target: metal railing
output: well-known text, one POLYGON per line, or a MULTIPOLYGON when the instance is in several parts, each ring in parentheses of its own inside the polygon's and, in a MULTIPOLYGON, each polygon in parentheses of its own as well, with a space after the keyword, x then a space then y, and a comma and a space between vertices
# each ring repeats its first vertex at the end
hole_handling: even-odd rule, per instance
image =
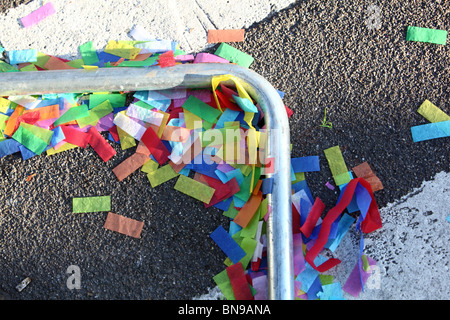
POLYGON ((52 93, 76 93, 160 90, 178 87, 185 88, 211 88, 212 77, 222 75, 231 75, 241 80, 244 88, 263 110, 267 135, 266 157, 273 158, 274 164, 273 174, 267 175, 273 178, 273 188, 272 193, 267 195, 268 203, 272 210, 267 221, 268 290, 268 297, 272 300, 294 300, 294 283, 292 240, 291 174, 290 151, 290 133, 288 120, 284 105, 278 93, 265 78, 253 71, 233 64, 224 64, 208 63, 206 64, 183 64, 168 68, 162 68, 158 66, 146 68, 130 68, 120 67, 89 70, 79 69, 30 72, 14 72, 0 73, 0 96, 21 95, 30 95, 52 93))

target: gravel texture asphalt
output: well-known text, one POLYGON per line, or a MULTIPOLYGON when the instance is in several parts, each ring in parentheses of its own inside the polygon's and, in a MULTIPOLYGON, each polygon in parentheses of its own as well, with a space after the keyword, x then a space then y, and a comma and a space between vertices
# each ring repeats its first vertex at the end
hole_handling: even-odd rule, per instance
MULTIPOLYGON (((322 171, 306 174, 306 179, 314 196, 320 197, 329 209, 336 203, 338 194, 323 186, 328 181, 333 182, 322 150, 339 144, 349 169, 366 160, 383 183, 384 189, 375 193, 379 207, 398 199, 441 171, 449 171, 448 138, 412 143, 410 127, 428 122, 415 111, 426 98, 449 114, 449 50, 447 46, 405 41, 406 27, 410 25, 449 30, 450 10, 448 1, 379 1, 381 24, 379 29, 369 29, 366 22, 370 14, 366 10, 371 1, 300 1, 246 30, 245 42, 233 45, 254 57, 255 61, 251 68, 262 75, 285 94, 284 103, 295 112, 290 119, 292 157, 319 155, 322 171), (325 107, 333 129, 321 127, 325 107)), ((144 173, 138 171, 120 183, 110 170, 132 153, 115 146, 119 154, 106 164, 90 149, 76 149, 48 157, 35 157, 24 162, 16 155, 0 159, 0 178, 2 191, 0 195, 0 289, 14 299, 187 299, 203 294, 215 285, 211 277, 223 270, 224 255, 208 236, 220 224, 227 226, 227 219, 216 209, 205 209, 196 201, 173 191, 173 180, 152 190, 144 173), (72 196, 112 195, 112 211, 145 222, 141 239, 134 239, 103 229, 106 214, 71 214, 72 196), (66 268, 77 264, 81 270, 82 287, 78 290, 68 290, 66 268), (13 288, 28 275, 33 284, 19 293, 13 288), (35 173, 28 183, 25 177, 35 173)), ((2 11, 15 1, 1 1, 2 11)))

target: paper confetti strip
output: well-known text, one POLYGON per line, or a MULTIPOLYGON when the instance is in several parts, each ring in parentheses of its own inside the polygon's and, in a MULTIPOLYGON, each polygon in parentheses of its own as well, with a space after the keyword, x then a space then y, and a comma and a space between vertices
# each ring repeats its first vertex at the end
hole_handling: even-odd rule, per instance
POLYGON ((347 166, 346 165, 339 146, 335 146, 324 150, 325 155, 327 159, 331 172, 337 186, 350 182, 350 177, 348 174, 347 166))
POLYGON ((358 178, 364 178, 371 185, 372 189, 373 192, 378 191, 383 189, 383 186, 380 180, 374 173, 367 162, 365 162, 353 168, 352 169, 352 170, 358 178))
POLYGON ((138 221, 115 213, 109 212, 105 221, 104 228, 113 231, 129 236, 136 238, 139 238, 145 222, 138 221))
POLYGON ((245 29, 232 29, 216 30, 210 29, 212 30, 208 30, 207 38, 207 42, 209 43, 230 42, 243 42, 244 40, 245 29))
POLYGON ((233 263, 237 263, 246 256, 246 252, 241 248, 225 229, 221 226, 217 227, 210 235, 213 240, 228 257, 233 263))
POLYGON ((73 208, 72 212, 75 213, 99 212, 107 211, 111 211, 111 196, 96 196, 94 197, 85 197, 73 198, 73 208))
POLYGON ((113 157, 116 153, 116 152, 112 146, 108 143, 98 131, 95 127, 91 127, 89 131, 88 132, 90 136, 89 139, 89 143, 98 155, 106 162, 113 157))
POLYGON ((219 56, 231 62, 247 68, 253 63, 254 59, 254 58, 247 54, 237 49, 226 43, 221 43, 221 44, 217 49, 214 54, 219 56))
POLYGON ((30 27, 38 23, 43 20, 49 16, 53 15, 56 12, 51 2, 48 2, 42 6, 28 15, 20 19, 22 23, 22 25, 26 28, 30 27))
POLYGON ((174 189, 203 202, 209 204, 214 194, 215 190, 207 185, 190 178, 183 175, 180 175, 174 187, 174 189))
POLYGON ((248 281, 241 262, 232 265, 226 268, 226 269, 234 294, 236 300, 253 300, 253 296, 250 289, 248 281))
POLYGON ((147 177, 152 187, 154 188, 161 184, 170 180, 178 176, 180 174, 173 170, 173 168, 168 164, 167 164, 147 174, 147 177))
POLYGON ((417 142, 434 139, 446 137, 450 137, 450 119, 449 121, 445 121, 432 123, 421 125, 411 127, 411 131, 413 142, 417 142))
POLYGON ((447 37, 447 31, 445 30, 434 29, 418 27, 414 26, 408 26, 407 30, 406 39, 408 41, 414 41, 425 42, 429 43, 445 45, 447 37))
POLYGON ((450 120, 450 116, 436 106, 431 102, 429 100, 425 100, 421 105, 417 111, 420 114, 429 121, 433 123, 435 122, 448 121, 450 120))
POLYGON ((150 159, 147 155, 138 153, 135 153, 123 161, 112 170, 113 172, 116 176, 119 182, 123 180, 131 174, 143 166, 146 162, 150 161, 150 159))
POLYGON ((307 172, 320 171, 320 167, 319 158, 318 156, 308 156, 304 157, 296 158, 291 158, 291 163, 293 170, 295 173, 300 172, 307 172))

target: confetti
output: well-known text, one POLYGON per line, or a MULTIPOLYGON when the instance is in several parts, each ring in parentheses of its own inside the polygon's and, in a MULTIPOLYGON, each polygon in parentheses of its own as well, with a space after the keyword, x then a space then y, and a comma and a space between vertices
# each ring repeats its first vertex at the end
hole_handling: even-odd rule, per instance
POLYGON ((253 63, 254 59, 254 58, 247 54, 237 49, 226 43, 221 43, 219 47, 217 49, 214 54, 227 60, 231 62, 247 68, 253 63))
POLYGON ((104 228, 113 231, 132 237, 136 238, 140 238, 141 232, 144 226, 144 222, 138 221, 115 213, 109 212, 105 221, 104 228))
POLYGON ((101 212, 106 211, 106 212, 111 210, 111 196, 95 196, 93 197, 77 197, 73 198, 73 208, 71 212, 76 213, 101 212))
POLYGON ((243 42, 244 40, 245 29, 222 29, 220 30, 208 30, 207 38, 207 42, 210 43, 231 42, 243 42))
POLYGON ((427 28, 418 27, 414 26, 408 26, 406 36, 406 41, 414 41, 425 42, 429 43, 445 45, 447 37, 447 31, 443 30, 427 28))
POLYGON ((24 17, 20 19, 20 20, 22 24, 25 28, 28 28, 38 23, 48 17, 52 15, 56 12, 51 2, 48 2, 36 10, 24 17))

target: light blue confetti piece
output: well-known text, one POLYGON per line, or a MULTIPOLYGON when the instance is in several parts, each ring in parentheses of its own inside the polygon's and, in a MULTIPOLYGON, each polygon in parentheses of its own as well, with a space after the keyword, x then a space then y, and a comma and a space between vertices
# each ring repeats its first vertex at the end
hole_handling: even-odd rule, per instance
POLYGON ((8 51, 8 57, 11 65, 12 65, 29 62, 36 62, 37 60, 37 50, 35 49, 26 49, 24 50, 14 50, 8 51))
POLYGON ((52 130, 53 132, 53 133, 50 144, 52 147, 54 146, 60 142, 65 139, 65 136, 60 126, 59 126, 52 130))
POLYGON ((232 236, 241 230, 242 228, 241 226, 232 221, 230 221, 229 234, 232 236))
POLYGON ((450 136, 450 121, 443 121, 441 122, 429 123, 427 124, 411 127, 411 131, 413 142, 417 142, 422 141, 446 137, 450 136))
POLYGON ((345 300, 344 295, 343 297, 342 289, 339 281, 331 284, 323 285, 322 288, 322 292, 320 292, 316 295, 321 299, 319 300, 345 300))
POLYGON ((246 112, 257 113, 258 111, 257 107, 247 98, 242 98, 238 96, 233 95, 233 97, 235 101, 239 106, 242 110, 246 112))
POLYGON ((233 196, 234 206, 237 208, 241 208, 245 205, 246 201, 242 200, 239 198, 235 196, 233 196))
MULTIPOLYGON (((301 290, 305 292, 308 292, 310 288, 313 284, 316 279, 319 275, 319 272, 313 268, 310 264, 306 262, 305 265, 305 270, 298 275, 296 279, 296 280, 301 282, 301 290)), ((319 255, 315 258, 314 262, 315 266, 320 265, 328 259, 320 255, 319 255)))
POLYGON ((448 215, 446 219, 448 223, 449 222, 450 224, 450 215, 448 215))
POLYGON ((337 229, 337 233, 334 239, 330 239, 326 246, 324 246, 333 252, 334 252, 349 229, 351 225, 355 222, 355 219, 346 213, 345 213, 339 221, 337 229))
POLYGON ((224 128, 224 123, 227 122, 235 121, 239 115, 241 113, 238 111, 232 110, 228 108, 227 107, 217 121, 216 124, 215 128, 217 129, 224 128))

